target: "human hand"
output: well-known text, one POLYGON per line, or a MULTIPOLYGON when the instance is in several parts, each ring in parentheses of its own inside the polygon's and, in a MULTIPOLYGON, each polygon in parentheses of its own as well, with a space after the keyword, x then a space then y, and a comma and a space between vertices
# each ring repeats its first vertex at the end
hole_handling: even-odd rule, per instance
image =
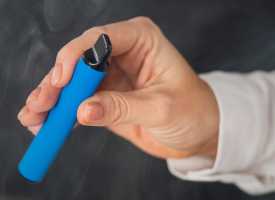
POLYGON ((83 102, 78 108, 77 117, 80 124, 91 126, 105 126, 113 132, 131 142, 144 151, 154 156, 162 158, 181 158, 190 156, 194 154, 216 155, 219 124, 219 111, 215 97, 210 87, 198 77, 185 60, 175 48, 165 37, 160 30, 149 18, 139 17, 127 21, 89 29, 80 36, 67 44, 58 53, 55 66, 30 95, 26 103, 18 115, 18 118, 23 125, 28 127, 33 134, 37 134, 49 111, 56 103, 63 87, 68 84, 73 74, 75 66, 84 51, 90 48, 101 34, 107 34, 112 42, 113 50, 109 60, 110 67, 94 95, 83 102))

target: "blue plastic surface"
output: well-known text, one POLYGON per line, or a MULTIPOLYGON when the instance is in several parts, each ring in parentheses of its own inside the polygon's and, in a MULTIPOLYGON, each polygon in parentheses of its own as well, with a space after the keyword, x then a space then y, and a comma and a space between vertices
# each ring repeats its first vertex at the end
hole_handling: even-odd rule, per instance
POLYGON ((51 110, 47 118, 36 137, 35 137, 21 161, 19 165, 19 172, 27 179, 34 182, 39 181, 43 178, 54 159, 68 136, 77 120, 77 110, 80 104, 86 99, 92 96, 100 83, 106 72, 99 72, 92 69, 83 62, 82 57, 76 66, 73 76, 69 84, 64 87, 57 103, 51 110))

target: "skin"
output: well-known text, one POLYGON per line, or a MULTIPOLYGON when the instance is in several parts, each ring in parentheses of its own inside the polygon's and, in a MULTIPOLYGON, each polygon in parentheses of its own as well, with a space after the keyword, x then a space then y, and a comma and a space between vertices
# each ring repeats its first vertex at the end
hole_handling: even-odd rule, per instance
POLYGON ((45 77, 37 88, 32 92, 27 100, 26 104, 19 113, 18 118, 23 125, 28 127, 33 134, 37 134, 49 111, 56 103, 63 87, 68 84, 71 78, 76 64, 85 50, 91 48, 101 34, 108 34, 114 48, 109 60, 110 67, 102 82, 94 95, 83 102, 79 107, 77 113, 78 121, 76 125, 81 124, 87 126, 104 126, 113 132, 129 141, 148 154, 161 158, 184 158, 196 154, 215 156, 217 151, 219 124, 219 111, 215 96, 208 84, 201 80, 177 50, 165 37, 160 30, 149 18, 139 17, 126 21, 89 29, 80 36, 67 44, 58 53, 55 66, 45 77))

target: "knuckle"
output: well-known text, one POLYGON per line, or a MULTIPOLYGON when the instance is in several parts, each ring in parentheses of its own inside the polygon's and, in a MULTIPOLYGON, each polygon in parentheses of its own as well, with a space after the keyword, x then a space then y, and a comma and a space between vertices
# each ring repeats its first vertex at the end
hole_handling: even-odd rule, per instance
POLYGON ((124 98, 117 93, 115 93, 110 95, 111 99, 112 109, 111 123, 114 124, 116 124, 125 121, 128 115, 129 109, 128 111, 128 106, 124 98))
POLYGON ((134 21, 136 21, 140 23, 150 25, 154 25, 154 22, 148 17, 143 16, 139 16, 139 17, 134 18, 134 21))
POLYGON ((147 17, 137 17, 133 19, 133 22, 136 23, 137 27, 139 27, 140 33, 141 33, 140 35, 141 39, 143 37, 145 41, 147 41, 146 43, 151 44, 151 46, 157 45, 158 44, 157 39, 158 37, 159 39, 162 34, 162 33, 158 26, 149 18, 147 17), (151 43, 149 42, 148 41, 151 41, 151 43))
POLYGON ((83 34, 83 36, 87 35, 96 34, 100 35, 104 33, 107 33, 108 32, 107 28, 108 30, 107 26, 96 26, 83 32, 82 36, 83 34))
POLYGON ((158 27, 150 18, 142 16, 140 17, 138 17, 134 18, 134 21, 140 25, 144 31, 156 32, 158 29, 158 27))
POLYGON ((61 48, 57 55, 57 60, 58 62, 58 58, 63 56, 64 55, 70 55, 74 52, 75 48, 74 47, 71 43, 71 42, 67 44, 62 48, 61 48))
MULTIPOLYGON (((93 28, 86 30, 81 34, 84 35, 89 35, 91 31, 93 28)), ((95 27, 94 26, 94 28, 95 28, 95 27)))

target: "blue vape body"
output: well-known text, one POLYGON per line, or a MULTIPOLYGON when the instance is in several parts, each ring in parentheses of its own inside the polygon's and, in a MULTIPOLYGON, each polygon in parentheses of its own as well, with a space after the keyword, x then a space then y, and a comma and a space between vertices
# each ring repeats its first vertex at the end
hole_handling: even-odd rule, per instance
MULTIPOLYGON (((111 52, 107 52, 107 54, 102 55, 98 55, 103 47, 99 47, 96 54, 95 49, 97 42, 94 47, 93 51, 89 50, 84 53, 94 53, 95 55, 89 55, 81 58, 77 64, 72 78, 69 84, 64 87, 57 103, 51 110, 46 120, 42 126, 39 132, 32 142, 19 165, 19 170, 22 176, 28 180, 35 182, 40 181, 44 176, 75 124, 77 120, 77 110, 80 104, 86 99, 93 95, 98 86, 106 73, 108 62, 107 60, 111 52), (101 67, 96 66, 96 63, 102 65, 101 67), (94 69, 90 66, 95 66, 94 69)), ((107 35, 101 35, 98 41, 103 38, 105 43, 107 35)), ((111 51, 110 45, 108 51, 111 51)))

